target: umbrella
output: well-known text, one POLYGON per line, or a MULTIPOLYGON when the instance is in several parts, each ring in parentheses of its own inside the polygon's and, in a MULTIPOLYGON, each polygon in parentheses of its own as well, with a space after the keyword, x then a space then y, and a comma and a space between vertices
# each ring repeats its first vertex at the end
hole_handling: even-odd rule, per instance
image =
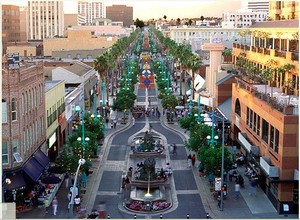
POLYGON ((175 109, 184 109, 184 106, 176 106, 175 109))
POLYGON ((61 166, 55 165, 56 166, 52 166, 48 168, 48 172, 56 174, 60 174, 64 173, 64 172, 61 166))
POLYGON ((53 175, 49 176, 48 176, 42 179, 41 182, 45 184, 56 184, 61 182, 61 179, 60 178, 53 175))

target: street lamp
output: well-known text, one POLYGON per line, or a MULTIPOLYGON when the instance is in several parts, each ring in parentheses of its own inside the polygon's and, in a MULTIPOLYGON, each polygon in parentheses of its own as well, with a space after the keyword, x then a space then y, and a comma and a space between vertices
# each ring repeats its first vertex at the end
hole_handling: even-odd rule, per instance
POLYGON ((84 111, 81 111, 81 108, 78 104, 75 108, 75 111, 80 112, 81 112, 81 119, 82 125, 81 123, 82 127, 81 125, 82 129, 82 133, 81 137, 78 137, 77 139, 78 141, 82 141, 83 151, 83 153, 81 157, 84 157, 85 151, 86 141, 89 141, 90 140, 89 137, 85 137, 84 121, 84 111))
MULTIPOLYGON (((220 117, 216 116, 218 119, 222 120, 222 151, 221 172, 221 186, 225 185, 224 184, 224 158, 225 136, 224 132, 225 128, 224 123, 225 125, 225 119, 220 117)), ((217 142, 218 138, 218 136, 214 136, 214 120, 215 114, 214 116, 214 111, 213 109, 212 116, 212 132, 211 136, 207 136, 208 142, 213 145, 217 142), (214 137, 214 140, 212 140, 212 137, 214 137)), ((224 195, 222 191, 221 192, 221 199, 220 210, 223 211, 223 205, 224 195)))
POLYGON ((85 164, 86 160, 82 158, 80 159, 79 159, 75 177, 74 182, 72 189, 72 193, 71 198, 69 205, 70 209, 69 207, 69 213, 71 219, 73 216, 74 201, 75 195, 75 190, 77 182, 78 174, 81 166, 85 164))

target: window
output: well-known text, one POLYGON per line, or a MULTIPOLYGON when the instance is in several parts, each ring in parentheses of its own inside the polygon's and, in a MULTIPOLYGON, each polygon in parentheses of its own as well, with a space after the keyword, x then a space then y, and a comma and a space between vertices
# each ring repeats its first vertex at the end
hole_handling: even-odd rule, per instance
POLYGON ((262 124, 262 139, 267 143, 268 143, 269 127, 269 123, 263 119, 262 124))
POLYGON ((257 130, 256 128, 256 134, 259 135, 260 135, 260 117, 261 116, 257 115, 257 128, 256 126, 257 130))
POLYGON ((16 98, 12 98, 11 104, 12 114, 12 121, 16 121, 17 119, 17 107, 16 98))
POLYGON ((274 148, 274 128, 271 124, 270 127, 270 141, 269 145, 273 150, 274 148))
POLYGON ((278 153, 279 139, 279 132, 276 128, 275 131, 275 135, 274 146, 274 150, 277 154, 278 153))
POLYGON ((4 141, 2 141, 2 164, 8 164, 9 162, 8 146, 8 142, 4 141))
POLYGON ((235 105, 235 113, 241 117, 241 109, 239 100, 237 98, 235 105))
POLYGON ((2 101, 2 123, 6 123, 7 121, 7 105, 5 100, 3 98, 2 101))
POLYGON ((250 119, 250 124, 249 126, 252 130, 253 126, 253 112, 254 111, 250 110, 250 117, 249 115, 250 119))

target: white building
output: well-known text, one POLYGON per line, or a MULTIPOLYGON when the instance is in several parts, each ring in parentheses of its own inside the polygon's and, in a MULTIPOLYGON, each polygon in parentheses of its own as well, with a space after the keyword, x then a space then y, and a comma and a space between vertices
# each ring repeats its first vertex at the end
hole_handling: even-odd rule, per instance
POLYGON ((28 40, 40 40, 58 35, 59 36, 63 36, 64 26, 64 0, 41 0, 43 1, 28 0, 29 21, 29 25, 28 40))
POLYGON ((268 12, 269 10, 269 0, 249 0, 247 3, 247 8, 254 11, 263 11, 268 12))
POLYGON ((240 33, 241 29, 237 28, 232 28, 210 27, 206 27, 184 26, 178 27, 176 26, 170 26, 169 29, 169 35, 171 39, 180 44, 182 43, 191 45, 193 51, 200 50, 202 45, 209 42, 211 37, 212 36, 217 35, 222 37, 223 44, 228 48, 231 48, 233 42, 242 40, 241 39, 241 37, 240 33))
POLYGON ((234 22, 234 27, 239 28, 246 28, 250 27, 253 23, 253 22, 257 22, 266 21, 268 18, 268 12, 266 11, 257 11, 249 9, 240 9, 234 12, 225 12, 222 17, 224 22, 229 22, 227 21, 234 22))
MULTIPOLYGON (((101 18, 105 18, 106 16, 106 10, 104 1, 90 0, 81 0, 79 1, 78 2, 78 14, 85 16, 86 20, 86 25, 90 25, 92 24, 94 19, 101 18)), ((79 25, 82 25, 82 23, 79 23, 79 25)))

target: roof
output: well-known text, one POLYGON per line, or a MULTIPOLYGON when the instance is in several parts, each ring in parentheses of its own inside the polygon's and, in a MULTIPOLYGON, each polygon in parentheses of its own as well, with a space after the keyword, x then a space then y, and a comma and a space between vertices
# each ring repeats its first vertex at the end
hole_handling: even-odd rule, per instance
POLYGON ((232 103, 232 97, 229 98, 217 107, 217 108, 220 112, 223 115, 229 120, 227 121, 231 121, 232 113, 232 107, 231 109, 232 103))
POLYGON ((217 85, 219 85, 231 78, 237 76, 234 74, 227 74, 224 78, 220 79, 216 84, 217 85))
POLYGON ((282 20, 268 21, 258 22, 249 27, 251 28, 249 29, 260 28, 299 28, 299 20, 295 19, 296 20, 282 20))
POLYGON ((68 66, 65 66, 61 67, 79 76, 82 76, 88 72, 93 68, 85 64, 77 62, 73 62, 72 65, 68 66))
POLYGON ((61 80, 56 80, 52 81, 48 80, 45 80, 45 92, 46 92, 50 90, 62 82, 64 81, 61 80))

